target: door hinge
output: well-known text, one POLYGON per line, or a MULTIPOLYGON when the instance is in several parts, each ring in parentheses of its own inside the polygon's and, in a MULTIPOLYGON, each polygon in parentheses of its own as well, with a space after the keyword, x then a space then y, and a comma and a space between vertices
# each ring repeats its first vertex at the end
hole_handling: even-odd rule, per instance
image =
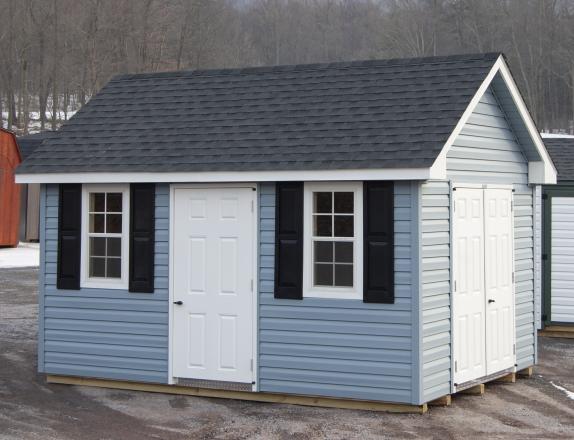
POLYGON ((454 292, 458 291, 457 290, 457 283, 455 279, 454 284, 454 292))
POLYGON ((251 204, 251 211, 253 214, 254 210, 254 202, 252 199, 251 204))
POLYGON ((457 365, 457 361, 456 360, 454 364, 455 370, 455 374, 458 370, 457 365))
POLYGON ((512 283, 516 282, 515 281, 515 272, 512 272, 512 283))
POLYGON ((250 280, 251 292, 253 292, 254 286, 254 280, 252 279, 250 280))
POLYGON ((511 212, 515 211, 514 210, 514 201, 511 201, 511 212))
POLYGON ((516 346, 517 345, 513 344, 513 354, 516 355, 516 346))
POLYGON ((546 193, 542 194, 542 198, 543 200, 547 200, 548 199, 548 195, 549 194, 546 193))
POLYGON ((544 260, 544 261, 548 259, 548 254, 544 253, 543 255, 542 253, 542 260, 544 260))
POLYGON ((250 370, 252 373, 253 369, 253 359, 251 359, 250 362, 250 370))
POLYGON ((453 213, 456 212, 456 201, 453 201, 453 213))

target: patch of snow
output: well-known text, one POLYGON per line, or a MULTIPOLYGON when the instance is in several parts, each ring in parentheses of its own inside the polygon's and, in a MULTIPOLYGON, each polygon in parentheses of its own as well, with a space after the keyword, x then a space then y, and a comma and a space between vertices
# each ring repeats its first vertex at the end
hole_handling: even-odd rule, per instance
POLYGON ((549 382, 557 389, 566 393, 567 397, 572 400, 574 400, 574 392, 570 391, 567 389, 561 386, 556 384, 552 381, 549 382))
POLYGON ((541 137, 544 138, 570 138, 574 139, 574 135, 564 134, 559 134, 545 133, 541 133, 541 137))
POLYGON ((12 248, 0 248, 0 268, 34 267, 39 267, 39 244, 35 243, 19 243, 18 247, 12 248))

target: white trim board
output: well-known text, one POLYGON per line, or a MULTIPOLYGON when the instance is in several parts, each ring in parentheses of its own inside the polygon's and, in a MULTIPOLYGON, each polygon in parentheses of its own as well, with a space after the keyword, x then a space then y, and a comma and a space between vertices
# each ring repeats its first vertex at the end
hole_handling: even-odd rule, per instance
MULTIPOLYGON (((82 205, 81 220, 82 224, 81 239, 81 266, 80 270, 81 288, 115 289, 120 290, 127 290, 129 287, 129 274, 130 248, 129 244, 130 238, 130 220, 131 216, 130 207, 130 187, 126 184, 90 184, 82 186, 82 205), (88 268, 90 256, 89 236, 89 194, 95 192, 118 192, 122 193, 122 226, 121 239, 121 278, 100 278, 90 277, 88 268)), ((102 234, 103 237, 108 237, 108 234, 102 234)))
MULTIPOLYGON (((322 298, 339 299, 362 300, 363 296, 363 189, 362 182, 332 182, 326 183, 304 182, 304 224, 303 229, 304 233, 303 248, 303 298, 322 298), (313 282, 314 258, 313 243, 320 238, 313 236, 313 193, 322 191, 329 192, 352 192, 354 196, 354 207, 353 211, 354 225, 354 236, 350 239, 346 237, 327 237, 330 242, 341 241, 353 243, 353 287, 337 287, 315 286, 313 282)), ((333 215, 335 215, 333 205, 333 215)))
POLYGON ((352 181, 375 180, 427 180, 431 177, 429 168, 391 168, 387 169, 322 170, 267 171, 235 171, 195 172, 163 172, 91 173, 60 173, 16 174, 16 183, 22 184, 41 183, 131 183, 135 182, 180 183, 257 182, 292 181, 352 181))

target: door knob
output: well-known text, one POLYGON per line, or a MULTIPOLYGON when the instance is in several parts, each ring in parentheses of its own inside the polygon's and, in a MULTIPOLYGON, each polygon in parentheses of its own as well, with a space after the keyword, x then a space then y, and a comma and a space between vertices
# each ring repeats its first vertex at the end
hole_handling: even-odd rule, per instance
POLYGON ((174 301, 173 304, 180 305, 184 304, 183 303, 183 301, 174 301))
POLYGON ((493 299, 489 299, 488 301, 489 305, 490 303, 494 303, 496 301, 493 299))

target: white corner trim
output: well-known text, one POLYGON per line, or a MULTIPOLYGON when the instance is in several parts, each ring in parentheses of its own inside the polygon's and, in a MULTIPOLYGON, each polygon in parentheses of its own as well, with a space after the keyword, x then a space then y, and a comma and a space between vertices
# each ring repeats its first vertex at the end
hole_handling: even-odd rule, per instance
POLYGON ((534 143, 538 152, 542 158, 542 162, 529 162, 529 184, 555 184, 557 173, 543 142, 507 65, 502 55, 501 55, 494 64, 490 71, 475 94, 472 99, 455 128, 447 140, 441 152, 433 164, 430 170, 431 178, 436 179, 446 179, 446 157, 456 138, 457 138, 478 104, 480 100, 491 84, 496 74, 500 73, 512 97, 534 143))
POLYGON ((180 183, 248 182, 287 181, 353 181, 376 180, 426 180, 430 178, 430 168, 394 168, 372 169, 332 170, 261 171, 250 171, 182 172, 162 172, 98 173, 60 173, 16 174, 16 183, 22 184, 43 183, 131 183, 135 182, 180 183))
POLYGON ((169 194, 169 217, 168 221, 169 225, 168 258, 168 339, 168 384, 173 386, 176 382, 173 373, 173 333, 173 313, 174 291, 173 283, 174 277, 174 260, 173 256, 174 228, 175 207, 174 209, 175 191, 173 185, 170 185, 169 194))

